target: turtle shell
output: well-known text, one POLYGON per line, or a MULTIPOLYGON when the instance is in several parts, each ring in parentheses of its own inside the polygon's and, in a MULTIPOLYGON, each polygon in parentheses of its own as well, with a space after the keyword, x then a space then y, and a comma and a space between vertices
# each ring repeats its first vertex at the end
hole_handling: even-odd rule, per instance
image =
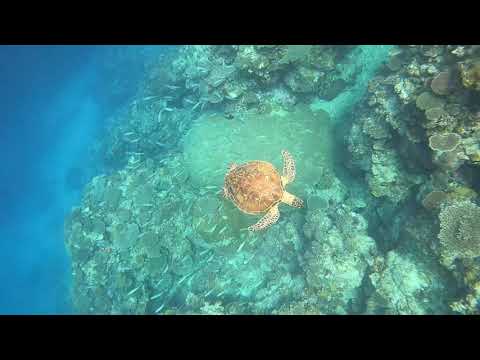
POLYGON ((281 200, 284 191, 280 175, 272 164, 262 161, 252 161, 233 168, 227 174, 225 178, 225 189, 231 199, 239 209, 247 213, 252 214, 262 213, 266 211, 281 200))

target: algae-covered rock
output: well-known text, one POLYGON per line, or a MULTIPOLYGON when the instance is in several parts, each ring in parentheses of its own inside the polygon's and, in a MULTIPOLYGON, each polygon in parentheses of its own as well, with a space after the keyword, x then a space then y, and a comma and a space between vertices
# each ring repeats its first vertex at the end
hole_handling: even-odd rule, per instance
POLYGON ((381 313, 410 315, 433 314, 440 314, 445 312, 446 308, 443 299, 444 284, 438 273, 431 270, 425 262, 407 254, 402 254, 395 251, 390 251, 387 256, 384 267, 381 270, 370 275, 370 279, 375 289, 375 292, 370 300, 369 308, 374 312, 377 311, 381 313))
POLYGON ((304 233, 312 242, 311 248, 305 255, 305 267, 307 283, 315 295, 316 306, 319 312, 333 314, 345 314, 354 311, 352 304, 360 301, 362 283, 369 267, 372 263, 377 250, 374 239, 366 235, 367 222, 360 215, 345 208, 339 208, 335 213, 329 214, 323 210, 315 210, 308 213, 306 222, 304 226, 304 233))

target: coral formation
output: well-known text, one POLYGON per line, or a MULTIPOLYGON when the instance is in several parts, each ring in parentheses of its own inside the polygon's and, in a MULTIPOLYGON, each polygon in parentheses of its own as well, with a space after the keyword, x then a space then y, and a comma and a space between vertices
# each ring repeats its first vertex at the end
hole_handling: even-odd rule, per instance
POLYGON ((448 133, 446 134, 438 134, 432 135, 429 139, 429 145, 432 150, 443 152, 449 152, 455 150, 461 141, 461 137, 457 134, 453 133, 448 133))
POLYGON ((367 224, 364 218, 347 207, 340 207, 332 211, 331 215, 321 210, 315 210, 308 213, 304 229, 306 237, 312 241, 311 249, 305 254, 306 268, 306 280, 316 299, 316 306, 322 313, 331 314, 342 314, 358 312, 362 305, 358 303, 360 298, 362 281, 368 272, 369 266, 373 264, 376 251, 375 241, 365 233, 367 224))
POLYGON ((370 279, 375 290, 375 292, 369 300, 369 311, 376 313, 408 315, 437 314, 445 313, 445 308, 437 303, 443 291, 443 285, 437 273, 431 271, 425 264, 411 256, 398 253, 395 251, 390 251, 387 255, 381 270, 370 275, 370 279))
POLYGON ((442 209, 439 216, 440 222, 440 229, 439 238, 441 246, 441 252, 442 260, 446 266, 451 266, 456 259, 474 258, 480 256, 480 222, 477 220, 480 219, 480 208, 469 201, 461 201, 450 204, 442 209))

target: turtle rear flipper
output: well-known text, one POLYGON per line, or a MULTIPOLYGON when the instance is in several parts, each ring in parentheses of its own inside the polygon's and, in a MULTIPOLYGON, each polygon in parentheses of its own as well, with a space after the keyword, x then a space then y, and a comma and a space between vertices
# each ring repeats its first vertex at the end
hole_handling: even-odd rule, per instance
POLYGON ((288 151, 284 150, 282 150, 283 164, 283 179, 285 183, 284 185, 286 185, 293 182, 295 178, 296 173, 295 166, 295 162, 292 156, 288 151))
POLYGON ((274 205, 256 224, 253 225, 248 227, 248 230, 253 231, 257 231, 262 230, 270 226, 276 222, 278 221, 280 215, 279 212, 278 205, 274 205))

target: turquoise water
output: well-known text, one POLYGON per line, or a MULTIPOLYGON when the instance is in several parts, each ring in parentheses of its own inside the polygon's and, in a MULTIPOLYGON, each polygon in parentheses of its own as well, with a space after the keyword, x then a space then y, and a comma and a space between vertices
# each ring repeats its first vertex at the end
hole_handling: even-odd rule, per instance
POLYGON ((480 236, 477 194, 480 187, 480 53, 476 46, 315 46, 227 46, 0 46, 3 119, 1 245, 0 280, 5 287, 0 296, 0 313, 71 314, 477 314, 480 285, 480 236))

